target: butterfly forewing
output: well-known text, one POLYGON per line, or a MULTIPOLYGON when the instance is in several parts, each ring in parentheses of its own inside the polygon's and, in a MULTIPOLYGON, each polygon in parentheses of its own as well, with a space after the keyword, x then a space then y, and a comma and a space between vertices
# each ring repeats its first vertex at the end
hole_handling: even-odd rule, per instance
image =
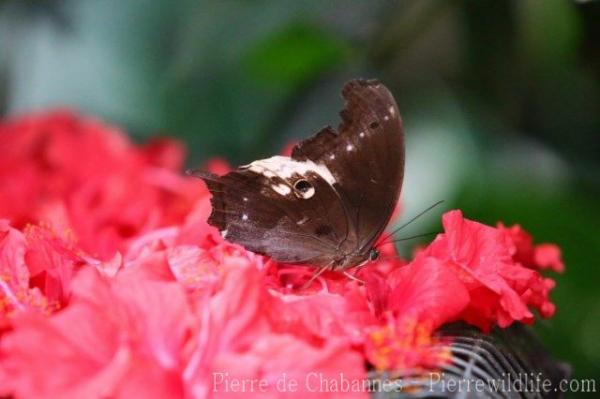
POLYGON ((267 164, 274 169, 263 169, 258 166, 269 160, 260 160, 248 166, 240 168, 221 177, 199 172, 195 173, 200 177, 204 178, 213 196, 212 201, 213 210, 208 222, 220 229, 222 236, 230 241, 238 243, 255 252, 268 255, 280 262, 322 264, 330 261, 329 254, 334 253, 347 234, 349 229, 341 202, 332 186, 315 172, 306 171, 301 175, 297 173, 278 175, 275 162, 293 162, 287 157, 274 157, 276 160, 267 164))

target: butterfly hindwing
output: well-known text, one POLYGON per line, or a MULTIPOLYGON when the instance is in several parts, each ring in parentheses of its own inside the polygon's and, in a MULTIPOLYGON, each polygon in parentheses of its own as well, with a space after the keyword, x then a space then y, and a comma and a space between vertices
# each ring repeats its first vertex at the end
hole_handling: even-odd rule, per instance
POLYGON ((275 157, 265 160, 259 160, 247 166, 239 168, 221 177, 200 172, 195 173, 206 181, 211 192, 213 209, 208 222, 217 227, 225 238, 258 253, 266 254, 281 262, 318 264, 329 262, 339 243, 343 242, 349 230, 342 205, 330 183, 317 173, 301 167, 295 171, 294 166, 298 167, 297 163, 286 157, 275 157), (284 173, 278 172, 277 165, 288 165, 289 169, 284 173))

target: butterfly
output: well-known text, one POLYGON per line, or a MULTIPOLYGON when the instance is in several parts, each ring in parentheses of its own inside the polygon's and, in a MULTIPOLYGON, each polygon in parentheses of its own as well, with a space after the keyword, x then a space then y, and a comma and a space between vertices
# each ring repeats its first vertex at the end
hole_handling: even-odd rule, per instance
POLYGON ((189 173, 203 179, 212 195, 212 212, 207 222, 219 229, 224 238, 256 253, 267 255, 278 262, 311 265, 322 271, 329 270, 344 271, 377 258, 378 252, 375 245, 388 223, 400 195, 404 175, 405 149, 402 122, 396 102, 388 89, 377 80, 352 80, 344 85, 342 91, 345 107, 341 112, 341 122, 336 130, 329 125, 294 147, 290 157, 280 156, 257 160, 221 176, 198 170, 189 173))

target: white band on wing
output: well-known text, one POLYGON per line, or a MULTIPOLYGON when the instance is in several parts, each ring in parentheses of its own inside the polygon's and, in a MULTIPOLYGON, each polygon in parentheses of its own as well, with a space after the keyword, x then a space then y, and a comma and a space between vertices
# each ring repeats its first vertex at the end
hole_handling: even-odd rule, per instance
POLYGON ((272 156, 274 157, 254 161, 251 163, 242 167, 259 174, 262 174, 266 177, 274 177, 273 174, 287 180, 291 178, 295 172, 303 177, 308 172, 313 172, 317 174, 331 185, 336 184, 336 179, 325 165, 321 164, 317 164, 310 160, 302 161, 296 161, 289 157, 281 156, 272 156))

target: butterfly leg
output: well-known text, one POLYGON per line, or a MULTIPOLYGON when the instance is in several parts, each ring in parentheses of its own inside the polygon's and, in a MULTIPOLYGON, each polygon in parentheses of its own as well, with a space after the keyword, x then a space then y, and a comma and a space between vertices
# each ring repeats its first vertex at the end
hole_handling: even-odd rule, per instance
POLYGON ((316 279, 327 270, 327 269, 332 267, 332 264, 328 264, 323 266, 319 268, 301 288, 301 290, 304 290, 310 286, 314 281, 316 279))
POLYGON ((350 279, 359 283, 364 284, 366 282, 358 278, 354 275, 349 273, 350 272, 344 271, 343 270, 343 274, 350 279))

